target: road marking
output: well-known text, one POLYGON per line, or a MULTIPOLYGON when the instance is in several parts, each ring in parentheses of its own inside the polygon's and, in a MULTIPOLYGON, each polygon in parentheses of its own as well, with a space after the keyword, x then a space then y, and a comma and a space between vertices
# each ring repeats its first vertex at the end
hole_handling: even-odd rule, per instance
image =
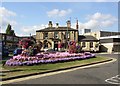
POLYGON ((112 84, 120 84, 120 80, 119 75, 117 75, 115 76, 105 80, 105 82, 112 84))
POLYGON ((115 76, 119 79, 120 79, 120 75, 115 76))
POLYGON ((64 73, 77 70, 80 69, 82 69, 96 66, 102 65, 108 63, 114 62, 118 59, 112 58, 114 60, 110 60, 112 61, 102 63, 91 65, 80 67, 67 70, 65 70, 54 72, 43 74, 31 76, 21 78, 9 80, 0 82, 0 84, 3 83, 1 84, 6 84, 18 82, 27 80, 32 79, 43 77, 57 74, 64 73))

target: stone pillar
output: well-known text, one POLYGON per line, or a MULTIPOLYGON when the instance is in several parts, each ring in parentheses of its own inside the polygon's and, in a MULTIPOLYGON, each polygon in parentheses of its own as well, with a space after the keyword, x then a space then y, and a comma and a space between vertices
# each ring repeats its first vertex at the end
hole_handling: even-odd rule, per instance
POLYGON ((52 41, 52 49, 54 49, 54 41, 52 41))

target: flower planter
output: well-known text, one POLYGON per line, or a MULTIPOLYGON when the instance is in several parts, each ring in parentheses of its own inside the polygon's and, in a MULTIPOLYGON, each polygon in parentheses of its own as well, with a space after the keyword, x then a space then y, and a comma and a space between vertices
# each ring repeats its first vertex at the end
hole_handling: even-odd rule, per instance
POLYGON ((95 54, 87 53, 82 54, 80 53, 75 53, 71 54, 67 52, 59 52, 55 53, 54 54, 52 53, 46 54, 42 53, 44 54, 39 54, 35 56, 29 57, 24 57, 20 55, 16 56, 13 56, 13 58, 6 61, 6 65, 11 66, 19 66, 28 65, 43 64, 52 63, 63 62, 72 61, 86 59, 90 58, 95 57, 95 54))

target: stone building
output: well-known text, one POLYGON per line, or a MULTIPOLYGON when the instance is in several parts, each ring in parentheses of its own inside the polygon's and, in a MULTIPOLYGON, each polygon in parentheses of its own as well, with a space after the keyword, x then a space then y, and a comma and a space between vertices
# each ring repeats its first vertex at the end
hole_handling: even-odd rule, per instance
POLYGON ((8 35, 4 33, 0 33, 0 41, 2 41, 3 45, 2 47, 4 47, 8 49, 10 51, 8 52, 13 52, 14 50, 17 46, 19 41, 19 37, 18 36, 14 36, 8 35))
POLYGON ((56 26, 53 26, 52 21, 49 21, 48 27, 43 29, 39 30, 36 31, 36 39, 37 43, 38 41, 42 42, 43 46, 42 49, 49 49, 58 50, 59 47, 57 46, 61 43, 63 44, 63 48, 64 50, 67 49, 67 45, 69 41, 74 41, 78 42, 78 24, 77 22, 76 29, 71 28, 71 23, 68 19, 67 24, 67 26, 59 26, 58 22, 57 24, 56 22, 56 26))
POLYGON ((9 49, 7 50, 12 53, 18 46, 20 40, 24 38, 30 38, 32 40, 36 41, 36 39, 32 36, 21 36, 23 37, 15 36, 8 35, 5 33, 0 33, 0 40, 2 43, 2 47, 7 48, 5 49, 9 49))
POLYGON ((79 35, 78 39, 79 37, 78 41, 79 39, 79 44, 81 47, 82 51, 87 51, 94 52, 98 52, 99 50, 99 40, 96 38, 90 35, 85 35, 87 36, 81 35, 79 35))

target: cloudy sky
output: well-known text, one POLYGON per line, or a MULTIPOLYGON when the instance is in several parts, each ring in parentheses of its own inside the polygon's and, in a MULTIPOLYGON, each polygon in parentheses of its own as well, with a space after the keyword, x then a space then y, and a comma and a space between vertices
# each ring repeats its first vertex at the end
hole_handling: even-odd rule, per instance
POLYGON ((26 36, 30 35, 30 32, 33 35, 35 35, 36 30, 42 29, 48 26, 48 22, 51 20, 55 27, 55 23, 59 23, 59 26, 66 26, 66 21, 70 19, 71 19, 71 23, 73 28, 75 28, 76 21, 76 17, 78 19, 79 23, 79 29, 83 29, 85 28, 92 29, 92 31, 104 30, 107 31, 118 31, 118 4, 117 0, 111 0, 117 2, 105 2, 108 0, 93 0, 97 2, 36 2, 14 2, 14 0, 9 0, 6 2, 2 2, 2 6, 0 8, 0 14, 1 12, 0 18, 2 18, 2 21, 0 21, 1 25, 1 30, 0 32, 4 33, 6 29, 6 26, 10 23, 16 34, 16 35, 21 36, 26 36), (11 2, 8 2, 9 1, 11 2))

